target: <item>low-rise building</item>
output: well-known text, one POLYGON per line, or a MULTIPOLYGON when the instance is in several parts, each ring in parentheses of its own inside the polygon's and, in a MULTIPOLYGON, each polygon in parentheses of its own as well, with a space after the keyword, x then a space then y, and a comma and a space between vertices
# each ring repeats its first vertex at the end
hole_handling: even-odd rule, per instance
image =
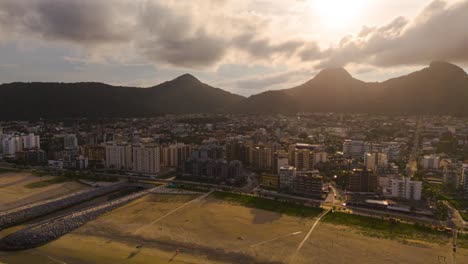
POLYGON ((275 189, 276 191, 279 187, 279 176, 275 174, 270 174, 264 173, 260 175, 261 182, 260 180, 260 185, 265 188, 275 189))

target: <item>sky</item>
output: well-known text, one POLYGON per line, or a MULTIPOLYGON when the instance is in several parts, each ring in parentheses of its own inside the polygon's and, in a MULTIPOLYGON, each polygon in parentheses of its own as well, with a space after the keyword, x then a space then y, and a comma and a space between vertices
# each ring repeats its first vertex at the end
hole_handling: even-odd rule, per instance
POLYGON ((290 88, 309 80, 322 69, 332 67, 343 67, 355 77, 365 81, 381 81, 427 67, 432 60, 446 60, 468 69, 468 0, 217 0, 18 0, 0 0, 0 83, 41 81, 76 82, 94 81, 126 86, 150 87, 189 72, 207 84, 246 96, 269 90, 290 88))

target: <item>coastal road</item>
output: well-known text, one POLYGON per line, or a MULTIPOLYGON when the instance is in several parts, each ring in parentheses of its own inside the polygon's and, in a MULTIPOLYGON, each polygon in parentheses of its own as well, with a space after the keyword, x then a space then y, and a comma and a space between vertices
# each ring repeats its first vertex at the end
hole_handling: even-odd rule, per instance
POLYGON ((332 210, 330 209, 328 209, 322 213, 316 220, 312 226, 307 234, 298 246, 293 254, 289 263, 292 264, 296 263, 295 262, 295 259, 298 253, 301 249, 310 236, 317 225, 324 216, 332 210))

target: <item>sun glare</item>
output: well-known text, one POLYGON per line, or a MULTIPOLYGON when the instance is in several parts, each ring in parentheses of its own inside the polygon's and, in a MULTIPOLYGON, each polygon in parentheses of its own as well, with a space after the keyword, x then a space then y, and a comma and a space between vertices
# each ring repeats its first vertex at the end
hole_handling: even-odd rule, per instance
POLYGON ((346 27, 356 22, 357 18, 361 15, 363 10, 366 6, 370 0, 312 0, 311 2, 314 13, 318 15, 322 25, 332 29, 338 29, 346 27))

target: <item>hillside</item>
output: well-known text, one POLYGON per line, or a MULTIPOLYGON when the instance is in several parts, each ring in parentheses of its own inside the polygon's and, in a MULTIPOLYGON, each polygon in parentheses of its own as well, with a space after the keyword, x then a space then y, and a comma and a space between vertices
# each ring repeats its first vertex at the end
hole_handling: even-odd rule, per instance
POLYGON ((162 113, 194 113, 213 112, 244 99, 242 97, 210 86, 201 82, 191 75, 185 74, 173 80, 148 88, 120 87, 99 83, 13 83, 0 85, 0 103, 2 110, 0 114, 0 119, 28 119, 44 117, 48 118, 55 117, 119 117, 152 116, 162 113))
POLYGON ((308 112, 355 112, 401 114, 457 114, 468 115, 468 75, 458 66, 444 62, 433 62, 430 66, 419 71, 403 76, 378 83, 365 82, 355 79, 343 68, 324 69, 312 79, 305 83, 293 88, 275 91, 270 91, 249 97, 233 106, 229 111, 244 113, 264 113, 266 104, 271 111, 284 113, 301 111, 308 112))
POLYGON ((99 83, 13 83, 0 85, 0 120, 69 117, 129 117, 152 116, 164 113, 206 113, 219 112, 252 114, 310 112, 355 112, 397 114, 447 114, 468 115, 468 75, 458 66, 448 63, 438 61, 419 71, 378 83, 362 81, 354 78, 343 68, 324 69, 312 79, 299 86, 288 89, 264 92, 245 98, 208 85, 201 82, 192 75, 185 74, 174 79, 149 88, 120 87, 99 83))

